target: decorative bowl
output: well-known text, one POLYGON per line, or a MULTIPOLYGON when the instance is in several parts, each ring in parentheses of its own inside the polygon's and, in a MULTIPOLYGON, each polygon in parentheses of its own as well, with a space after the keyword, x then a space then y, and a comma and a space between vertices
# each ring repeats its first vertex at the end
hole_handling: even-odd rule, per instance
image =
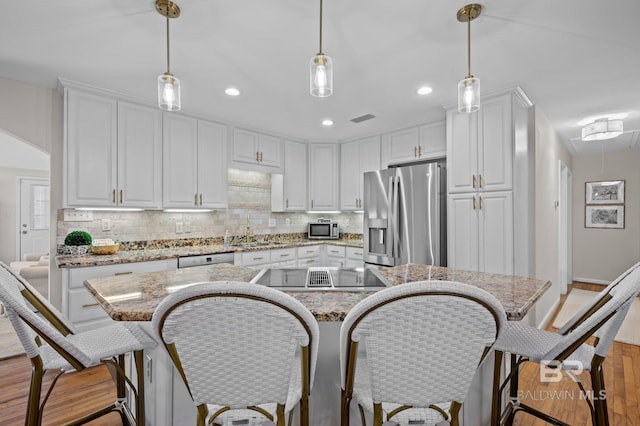
POLYGON ((114 254, 118 251, 120 247, 120 243, 116 243, 112 245, 97 246, 93 246, 95 245, 90 246, 90 249, 93 254, 100 255, 107 255, 114 254))

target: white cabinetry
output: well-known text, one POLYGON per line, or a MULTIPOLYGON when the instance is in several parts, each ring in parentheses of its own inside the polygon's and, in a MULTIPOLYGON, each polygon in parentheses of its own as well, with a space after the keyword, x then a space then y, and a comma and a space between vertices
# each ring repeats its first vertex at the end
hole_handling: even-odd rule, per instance
POLYGON ((307 145, 303 143, 286 140, 284 143, 284 174, 272 174, 272 211, 305 211, 307 207, 307 145))
POLYGON ((380 136, 374 136, 367 138, 339 145, 341 149, 340 162, 341 166, 340 171, 340 210, 345 211, 362 210, 363 186, 363 173, 380 169, 380 136))
POLYGON ((437 121, 418 126, 399 130, 392 132, 387 135, 387 143, 385 147, 387 164, 392 164, 425 160, 444 157, 446 154, 446 142, 445 121, 437 121))
POLYGON ((298 247, 297 252, 297 267, 313 267, 322 265, 322 250, 320 245, 310 246, 298 247))
POLYGON ((161 114, 157 109, 121 101, 105 95, 66 88, 66 111, 64 171, 65 207, 118 207, 161 208, 162 163, 161 114))
POLYGON ((345 267, 350 268, 360 268, 364 266, 363 255, 363 248, 346 247, 345 263, 345 267))
POLYGON ((254 165, 263 166, 267 168, 281 168, 282 162, 282 142, 280 138, 243 129, 238 128, 234 128, 233 135, 233 147, 232 158, 234 162, 244 163, 254 165))
POLYGON ((281 268, 286 267, 293 267, 297 266, 297 256, 295 248, 288 248, 284 249, 275 249, 270 251, 270 259, 272 267, 277 267, 281 268))
POLYGON ((331 267, 345 267, 345 257, 346 249, 344 246, 326 245, 326 266, 331 267))
POLYGON ((532 178, 531 140, 528 135, 531 124, 530 111, 531 105, 525 95, 519 90, 485 98, 479 111, 471 114, 459 113, 454 109, 447 111, 447 153, 448 209, 447 234, 448 254, 447 265, 452 268, 494 273, 530 276, 532 272, 532 221, 526 212, 531 211, 532 178), (515 215, 516 206, 521 204, 524 214, 515 215))
POLYGON ((189 117, 170 113, 165 113, 163 125, 164 141, 164 158, 163 207, 168 208, 186 208, 190 209, 205 208, 225 208, 227 204, 227 191, 228 183, 226 158, 227 134, 226 126, 189 117))
POLYGON ((62 282, 63 297, 62 304, 62 313, 81 330, 95 328, 111 321, 106 313, 84 286, 84 281, 88 279, 99 278, 136 273, 140 273, 171 270, 177 268, 177 262, 174 258, 165 260, 144 262, 67 269, 63 269, 62 282))
POLYGON ((339 164, 338 144, 311 144, 308 146, 309 158, 309 210, 314 211, 335 211, 339 210, 338 195, 339 164))

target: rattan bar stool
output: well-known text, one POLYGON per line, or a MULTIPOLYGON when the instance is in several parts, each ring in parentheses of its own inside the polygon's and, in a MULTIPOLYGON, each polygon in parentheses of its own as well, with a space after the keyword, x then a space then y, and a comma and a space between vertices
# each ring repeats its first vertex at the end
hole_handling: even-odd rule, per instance
POLYGON ((117 323, 93 330, 78 333, 61 313, 20 277, 12 273, 6 265, 0 262, 0 300, 4 305, 10 320, 32 364, 32 373, 25 424, 29 426, 36 426, 42 423, 46 403, 57 381, 63 373, 78 372, 95 365, 104 364, 110 369, 116 382, 117 392, 117 400, 112 404, 69 424, 74 425, 83 424, 112 412, 118 412, 124 425, 130 424, 124 409, 126 403, 125 392, 128 385, 135 399, 135 421, 137 425, 145 425, 144 396, 143 349, 155 347, 156 342, 135 323, 117 323), (138 379, 135 385, 126 377, 124 367, 125 355, 133 351, 138 379), (50 370, 58 372, 41 402, 44 373, 50 370))
POLYGON ((504 332, 494 345, 496 349, 492 417, 492 425, 512 424, 515 415, 519 412, 525 412, 555 425, 566 425, 568 424, 523 403, 518 397, 519 374, 520 368, 525 362, 534 362, 559 371, 589 371, 592 385, 592 393, 587 392, 575 374, 573 376, 581 392, 582 397, 589 405, 593 425, 609 425, 603 368, 604 360, 621 325, 634 299, 640 291, 640 262, 624 273, 608 286, 586 306, 576 314, 558 332, 551 332, 512 322, 508 323, 504 332), (511 354, 510 360, 511 368, 505 380, 501 382, 500 373, 504 353, 511 354), (503 392, 509 386, 509 400, 505 409, 502 408, 503 392), (595 337, 593 344, 589 342, 595 337))
POLYGON ((197 424, 245 424, 256 425, 268 420, 283 426, 288 413, 290 423, 296 405, 300 406, 300 425, 309 426, 309 396, 315 371, 319 337, 319 329, 315 318, 305 306, 287 294, 267 287, 241 282, 210 282, 197 284, 179 290, 165 298, 154 312, 152 323, 157 337, 164 345, 188 389, 198 411, 197 424))
POLYGON ((506 314, 500 302, 486 291, 464 283, 441 281, 424 281, 384 289, 364 299, 349 312, 341 328, 340 345, 342 397, 341 420, 342 426, 349 425, 349 407, 352 399, 358 403, 364 425, 364 411, 372 413, 374 426, 381 426, 386 420, 402 425, 416 424, 433 425, 446 420, 456 426, 459 421, 459 412, 478 367, 485 358, 506 322, 506 314))

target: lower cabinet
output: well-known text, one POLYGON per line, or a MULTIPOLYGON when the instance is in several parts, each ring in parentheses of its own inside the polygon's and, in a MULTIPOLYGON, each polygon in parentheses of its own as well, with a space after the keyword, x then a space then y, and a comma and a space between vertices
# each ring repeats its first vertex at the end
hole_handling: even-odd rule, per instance
POLYGON ((88 279, 99 278, 136 273, 142 273, 177 269, 177 259, 167 259, 165 260, 88 267, 63 269, 62 280, 62 313, 81 331, 96 328, 112 321, 106 313, 84 286, 84 281, 88 279))
POLYGON ((322 246, 318 245, 298 247, 297 252, 297 266, 302 268, 307 267, 313 267, 322 266, 322 246))
POLYGON ((360 268, 364 267, 363 254, 363 248, 346 247, 346 252, 345 267, 350 268, 360 268))
POLYGON ((326 260, 325 265, 329 267, 345 267, 345 259, 346 247, 344 246, 326 245, 326 260))

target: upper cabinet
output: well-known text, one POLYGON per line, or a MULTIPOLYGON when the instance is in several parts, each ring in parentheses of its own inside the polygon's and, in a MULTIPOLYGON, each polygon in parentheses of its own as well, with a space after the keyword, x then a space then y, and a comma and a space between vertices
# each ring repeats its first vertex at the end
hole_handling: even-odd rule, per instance
POLYGON ((379 170, 381 165, 380 156, 381 148, 379 136, 374 136, 355 141, 341 144, 340 166, 340 210, 345 211, 363 210, 363 174, 366 172, 379 170))
POLYGON ((272 174, 272 211, 276 212, 289 211, 303 211, 307 210, 307 144, 286 140, 284 142, 284 174, 272 174))
POLYGON ((185 208, 190 209, 209 208, 226 208, 228 183, 226 145, 227 147, 227 130, 225 125, 209 122, 171 113, 165 113, 163 124, 164 144, 164 162, 163 207, 168 208, 185 208))
POLYGON ((238 163, 241 168, 243 165, 249 165, 249 169, 258 171, 273 172, 281 171, 282 167, 282 141, 279 137, 263 134, 248 130, 238 128, 234 128, 233 133, 232 161, 238 163))
POLYGON ((448 185, 450 193, 477 191, 512 190, 513 137, 512 100, 511 95, 504 95, 496 98, 484 100, 479 111, 471 114, 460 113, 454 110, 447 111, 447 137, 448 185))
POLYGON ((446 154, 446 134, 444 121, 437 121, 419 126, 395 131, 386 135, 386 142, 384 147, 386 163, 387 165, 400 163, 420 161, 444 157, 446 154))
POLYGON ((309 169, 309 185, 308 202, 309 210, 314 211, 335 211, 339 210, 338 195, 339 164, 339 149, 337 144, 325 143, 315 143, 308 146, 309 169))
POLYGON ((69 88, 65 88, 66 104, 64 174, 64 207, 118 207, 161 208, 162 162, 161 113, 157 109, 117 100, 111 97, 69 88))

